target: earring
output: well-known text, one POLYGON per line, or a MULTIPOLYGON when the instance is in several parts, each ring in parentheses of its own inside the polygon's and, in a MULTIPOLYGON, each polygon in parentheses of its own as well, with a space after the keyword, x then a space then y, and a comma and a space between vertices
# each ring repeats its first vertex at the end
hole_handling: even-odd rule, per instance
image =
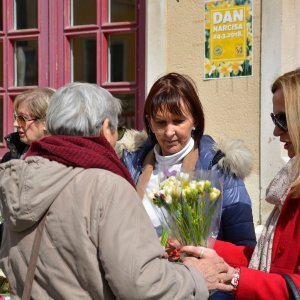
POLYGON ((194 127, 192 128, 193 132, 196 128, 194 127))

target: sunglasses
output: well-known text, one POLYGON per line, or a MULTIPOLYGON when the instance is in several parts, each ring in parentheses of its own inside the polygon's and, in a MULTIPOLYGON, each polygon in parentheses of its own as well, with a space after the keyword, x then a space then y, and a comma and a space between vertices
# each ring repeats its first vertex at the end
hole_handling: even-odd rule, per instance
POLYGON ((274 124, 274 125, 278 127, 283 131, 287 132, 288 130, 286 116, 285 112, 281 112, 277 114, 275 114, 271 113, 271 117, 274 124))
POLYGON ((118 135, 118 140, 117 138, 118 141, 122 139, 126 131, 126 128, 124 127, 119 126, 117 129, 118 135))
POLYGON ((22 127, 26 127, 26 122, 32 121, 36 121, 38 119, 36 118, 30 119, 30 118, 24 115, 14 114, 14 119, 17 121, 18 125, 22 127))

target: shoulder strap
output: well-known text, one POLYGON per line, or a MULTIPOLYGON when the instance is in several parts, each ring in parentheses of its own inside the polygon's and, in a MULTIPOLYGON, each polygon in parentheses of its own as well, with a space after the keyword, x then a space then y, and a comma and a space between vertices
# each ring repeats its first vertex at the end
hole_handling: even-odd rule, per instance
POLYGON ((41 241, 42 235, 45 223, 46 217, 48 210, 46 212, 38 224, 35 236, 31 254, 28 267, 22 296, 22 300, 30 300, 31 296, 31 292, 33 283, 34 275, 36 267, 39 252, 41 241))
POLYGON ((298 289, 291 276, 287 274, 282 274, 282 275, 285 280, 289 291, 290 299, 295 300, 299 300, 300 298, 300 294, 298 289))
MULTIPOLYGON (((55 200, 52 203, 45 212, 44 214, 39 221, 39 222, 36 228, 36 231, 32 248, 29 262, 26 276, 24 286, 22 297, 21 299, 24 300, 30 300, 31 298, 31 294, 34 276, 35 271, 39 252, 41 241, 42 236, 45 225, 46 217, 51 206, 55 200)), ((85 170, 85 169, 80 168, 76 168, 72 171, 71 175, 65 184, 67 184, 71 181, 79 174, 85 170)))

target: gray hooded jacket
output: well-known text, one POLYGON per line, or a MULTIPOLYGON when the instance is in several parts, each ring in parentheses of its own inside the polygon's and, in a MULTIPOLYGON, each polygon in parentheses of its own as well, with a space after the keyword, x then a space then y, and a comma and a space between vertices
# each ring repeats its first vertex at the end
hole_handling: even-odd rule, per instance
POLYGON ((164 252, 157 238, 151 223, 133 187, 124 179, 108 171, 100 169, 87 169, 67 167, 59 163, 39 157, 30 157, 25 160, 12 160, 0 166, 0 202, 5 225, 2 247, 0 253, 0 267, 8 277, 13 300, 21 297, 34 238, 38 222, 44 214, 48 210, 36 267, 32 293, 32 299, 195 299, 207 299, 208 292, 202 275, 192 268, 182 264, 172 263, 162 258, 164 252))

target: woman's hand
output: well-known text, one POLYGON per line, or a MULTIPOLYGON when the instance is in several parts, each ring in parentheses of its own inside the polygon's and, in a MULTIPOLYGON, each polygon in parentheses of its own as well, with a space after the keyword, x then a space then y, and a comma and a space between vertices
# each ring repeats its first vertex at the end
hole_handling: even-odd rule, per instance
POLYGON ((232 269, 214 250, 203 247, 187 246, 183 246, 180 251, 190 256, 188 256, 182 259, 183 263, 194 267, 200 272, 202 273, 206 282, 208 289, 212 290, 216 289, 229 292, 233 291, 233 287, 229 284, 232 278, 232 269))
POLYGON ((169 239, 166 246, 165 251, 166 249, 167 256, 169 261, 175 262, 179 260, 180 260, 180 249, 181 245, 178 240, 173 240, 169 239))

